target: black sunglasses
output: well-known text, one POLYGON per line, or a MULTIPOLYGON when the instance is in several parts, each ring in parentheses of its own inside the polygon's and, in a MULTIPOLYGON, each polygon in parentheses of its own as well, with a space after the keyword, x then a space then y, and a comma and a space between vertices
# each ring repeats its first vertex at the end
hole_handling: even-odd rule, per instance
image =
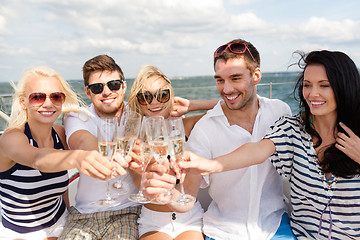
POLYGON ((102 93, 104 89, 104 85, 106 84, 111 91, 118 91, 122 86, 124 82, 124 81, 119 79, 117 80, 113 80, 109 81, 106 83, 96 83, 85 86, 89 89, 90 89, 93 94, 98 94, 102 93))
POLYGON ((159 103, 165 103, 169 101, 170 97, 170 89, 163 89, 165 90, 160 90, 153 94, 148 91, 141 93, 141 92, 136 95, 136 96, 138 100, 139 104, 144 105, 151 104, 151 101, 152 103, 154 96, 159 103))

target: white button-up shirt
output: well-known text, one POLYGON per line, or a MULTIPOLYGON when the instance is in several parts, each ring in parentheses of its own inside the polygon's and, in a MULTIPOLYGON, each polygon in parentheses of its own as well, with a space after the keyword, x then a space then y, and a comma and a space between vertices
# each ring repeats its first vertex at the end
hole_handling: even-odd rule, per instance
MULTIPOLYGON (((238 239, 270 239, 276 232, 280 224, 282 215, 286 211, 286 206, 283 199, 282 180, 269 160, 261 164, 237 170, 229 171, 221 173, 212 174, 205 179, 210 186, 209 193, 213 200, 204 215, 203 220, 203 232, 208 236, 219 240, 238 239)), ((287 104, 279 100, 269 99, 258 96, 259 100, 259 108, 253 128, 252 134, 238 125, 230 125, 221 107, 223 99, 197 123, 192 131, 187 144, 188 149, 204 157, 211 159, 228 153, 236 149, 247 142, 255 142, 261 140, 265 135, 267 130, 282 116, 287 114, 291 115, 291 110, 287 104)))

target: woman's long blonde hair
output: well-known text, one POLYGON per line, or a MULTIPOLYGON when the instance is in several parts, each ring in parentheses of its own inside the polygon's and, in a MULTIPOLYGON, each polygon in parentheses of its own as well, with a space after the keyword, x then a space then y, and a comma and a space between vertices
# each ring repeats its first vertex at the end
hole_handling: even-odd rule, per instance
POLYGON ((70 85, 54 70, 50 68, 43 66, 38 66, 26 69, 23 73, 17 85, 11 83, 15 91, 13 96, 11 113, 9 122, 8 127, 10 128, 14 127, 18 127, 24 124, 28 119, 27 110, 23 109, 20 103, 21 98, 25 97, 25 91, 26 87, 34 77, 55 77, 59 82, 61 86, 62 91, 65 95, 65 100, 62 106, 62 112, 69 112, 73 111, 78 112, 79 110, 80 103, 83 104, 79 97, 77 95, 72 89, 70 85))
POLYGON ((145 65, 140 69, 138 74, 132 86, 128 102, 130 109, 139 113, 143 116, 144 115, 142 111, 141 106, 138 101, 136 95, 143 90, 145 80, 155 75, 160 77, 165 80, 170 90, 170 109, 172 109, 174 101, 174 91, 172 87, 170 79, 158 68, 156 66, 150 65, 145 65))

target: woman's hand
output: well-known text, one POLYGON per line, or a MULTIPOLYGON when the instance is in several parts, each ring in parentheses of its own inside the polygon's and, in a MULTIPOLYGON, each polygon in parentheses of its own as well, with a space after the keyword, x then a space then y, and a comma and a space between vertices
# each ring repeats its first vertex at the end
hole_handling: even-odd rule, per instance
POLYGON ((178 97, 174 97, 174 102, 173 107, 171 112, 171 116, 174 117, 178 117, 182 116, 187 113, 189 112, 190 102, 190 101, 184 98, 178 97))
MULTIPOLYGON (((79 172, 85 175, 93 177, 101 180, 105 180, 110 177, 112 177, 115 169, 117 170, 118 174, 124 175, 126 172, 125 168, 127 167, 127 163, 120 155, 115 157, 116 161, 111 161, 108 157, 104 157, 100 152, 93 150, 95 151, 74 150, 80 153, 76 159, 77 160, 75 165, 79 172)), ((73 153, 70 150, 69 153, 73 153)))
POLYGON ((142 168, 145 161, 144 157, 142 153, 143 150, 140 143, 140 140, 137 140, 134 145, 131 152, 129 154, 131 160, 129 163, 129 168, 135 172, 140 175, 142 174, 142 168))
POLYGON ((343 152, 348 156, 355 161, 360 164, 360 138, 349 128, 343 123, 339 123, 342 128, 344 129, 347 134, 347 135, 341 132, 338 132, 338 136, 336 139, 336 147, 343 152))
POLYGON ((157 163, 153 158, 146 169, 145 176, 143 186, 143 192, 146 197, 153 200, 160 202, 166 203, 171 200, 171 196, 167 195, 166 192, 173 189, 176 182, 176 178, 171 170, 169 173, 169 167, 165 165, 157 163))

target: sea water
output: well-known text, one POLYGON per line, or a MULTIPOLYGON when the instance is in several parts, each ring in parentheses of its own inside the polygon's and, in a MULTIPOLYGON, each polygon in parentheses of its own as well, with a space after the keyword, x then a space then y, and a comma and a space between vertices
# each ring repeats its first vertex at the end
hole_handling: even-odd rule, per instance
MULTIPOLYGON (((299 73, 289 72, 277 72, 275 73, 263 73, 262 78, 257 88, 258 95, 266 97, 270 97, 270 90, 269 83, 273 83, 271 89, 271 98, 276 98, 288 103, 293 113, 294 114, 298 112, 298 103, 295 99, 293 94, 295 83, 299 73)), ((183 97, 190 100, 197 99, 203 100, 208 99, 221 99, 216 89, 216 83, 213 76, 193 76, 191 77, 180 77, 171 79, 175 94, 177 96, 183 97)), ((83 80, 69 80, 69 82, 75 92, 76 92, 81 96, 85 103, 90 104, 90 100, 86 96, 84 92, 83 80)), ((11 97, 6 97, 4 98, 0 98, 0 106, 2 111, 10 115, 11 107, 11 97)), ((14 92, 12 86, 7 82, 0 82, 0 94, 11 94, 14 92)), ((127 88, 125 100, 127 100, 134 78, 130 79, 126 79, 127 83, 127 88)), ((6 129, 6 122, 0 117, 0 131, 6 129)), ((61 125, 61 118, 56 122, 61 125)), ((188 115, 196 114, 200 112, 195 112, 188 115)))

